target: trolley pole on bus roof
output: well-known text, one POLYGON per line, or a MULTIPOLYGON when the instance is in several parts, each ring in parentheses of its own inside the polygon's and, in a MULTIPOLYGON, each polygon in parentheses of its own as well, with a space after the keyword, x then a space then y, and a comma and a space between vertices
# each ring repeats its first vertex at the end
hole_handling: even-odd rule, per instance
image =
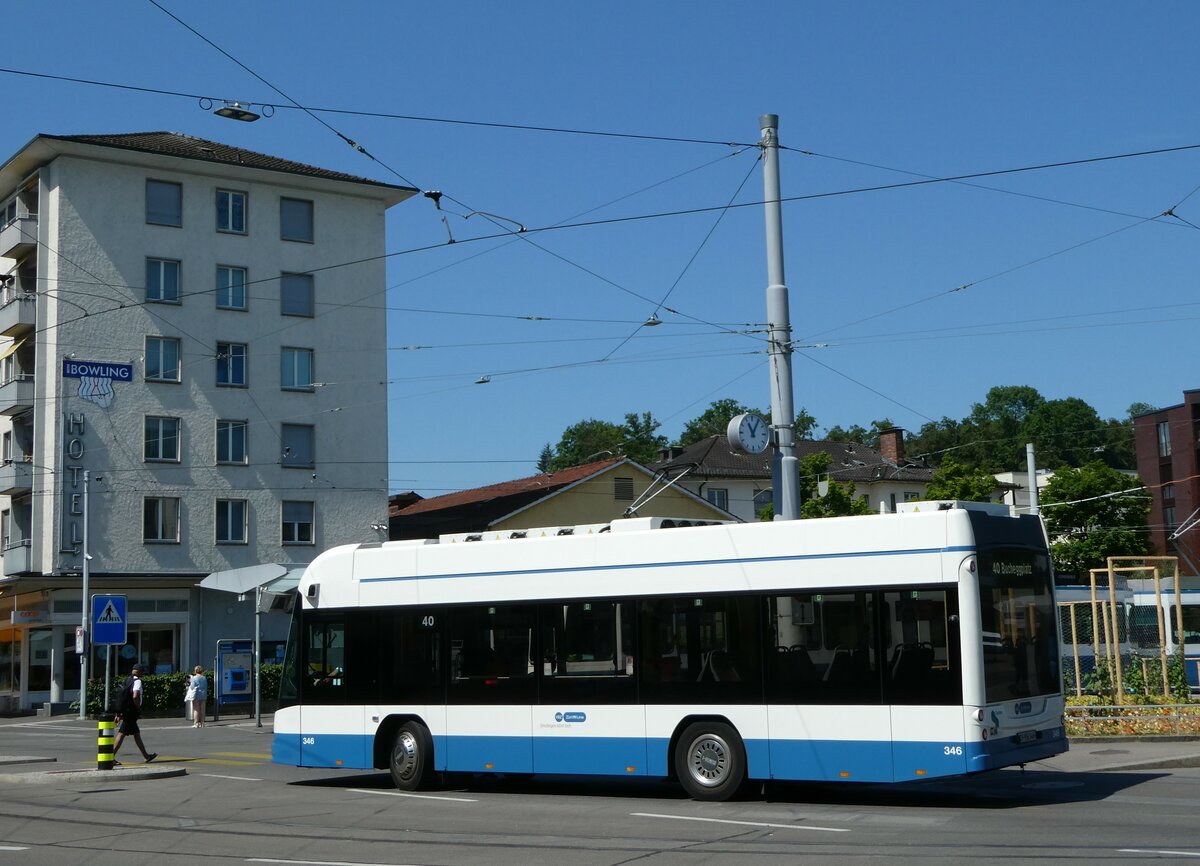
POLYGON ((788 293, 784 277, 778 148, 778 115, 766 114, 759 117, 762 136, 765 222, 768 278, 767 305, 771 399, 771 421, 777 473, 773 483, 774 520, 791 520, 799 518, 798 462, 795 454, 793 390, 791 364, 792 347, 788 293))

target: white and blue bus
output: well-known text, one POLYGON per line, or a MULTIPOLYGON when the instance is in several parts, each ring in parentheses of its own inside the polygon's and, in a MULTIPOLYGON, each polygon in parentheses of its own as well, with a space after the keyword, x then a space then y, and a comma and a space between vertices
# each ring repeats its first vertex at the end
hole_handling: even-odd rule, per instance
POLYGON ((1177 601, 1174 586, 1163 586, 1157 596, 1151 580, 1130 581, 1136 588, 1133 597, 1132 619, 1136 634, 1138 647, 1144 649, 1156 649, 1164 643, 1168 657, 1182 651, 1189 688, 1193 693, 1200 691, 1200 587, 1195 586, 1196 578, 1183 578, 1185 585, 1181 587, 1182 609, 1177 601), (1166 633, 1160 636, 1160 622, 1166 633), (1182 634, 1179 628, 1182 621, 1182 634))
POLYGON ((693 798, 721 801, 750 779, 895 782, 972 773, 1045 758, 1066 750, 1053 578, 1045 535, 1039 517, 1011 517, 1002 505, 922 502, 899 514, 750 524, 694 525, 662 518, 631 518, 600 526, 562 527, 339 547, 317 556, 300 579, 274 726, 273 760, 305 767, 389 769, 399 789, 419 790, 441 773, 579 774, 676 778, 693 798))

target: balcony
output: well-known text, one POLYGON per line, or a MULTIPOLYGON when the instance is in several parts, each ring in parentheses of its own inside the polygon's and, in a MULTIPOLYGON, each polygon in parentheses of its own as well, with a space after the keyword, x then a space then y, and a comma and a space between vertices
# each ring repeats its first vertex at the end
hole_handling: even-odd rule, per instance
POLYGON ((4 224, 0 229, 0 257, 21 258, 36 248, 37 244, 38 230, 36 213, 22 216, 17 216, 4 224))
POLYGON ((27 574, 31 571, 31 539, 20 539, 9 543, 3 550, 3 573, 5 577, 27 574))
POLYGON ((18 496, 32 491, 32 462, 22 458, 0 462, 0 495, 11 496, 18 496))
POLYGON ((33 374, 20 372, 7 381, 0 384, 0 415, 16 416, 30 410, 34 407, 35 383, 33 374))
POLYGON ((0 292, 0 336, 15 337, 34 329, 36 325, 36 311, 37 297, 34 293, 21 292, 15 287, 5 286, 0 292))

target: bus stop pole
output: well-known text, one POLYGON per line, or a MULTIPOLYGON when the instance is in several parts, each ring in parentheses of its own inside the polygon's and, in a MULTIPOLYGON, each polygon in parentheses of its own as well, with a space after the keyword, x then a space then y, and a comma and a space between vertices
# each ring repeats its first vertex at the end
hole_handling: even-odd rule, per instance
POLYGON ((255 592, 255 632, 253 669, 256 727, 262 727, 261 704, 261 631, 262 605, 262 586, 260 583, 255 592))

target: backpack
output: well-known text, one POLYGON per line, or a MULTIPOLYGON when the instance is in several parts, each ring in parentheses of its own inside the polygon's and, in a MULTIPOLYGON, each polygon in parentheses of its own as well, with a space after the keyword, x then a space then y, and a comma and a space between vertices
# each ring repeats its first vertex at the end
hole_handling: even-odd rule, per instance
POLYGON ((133 689, 135 678, 130 676, 123 687, 118 700, 118 712, 123 716, 135 716, 139 714, 139 709, 134 698, 133 689))

